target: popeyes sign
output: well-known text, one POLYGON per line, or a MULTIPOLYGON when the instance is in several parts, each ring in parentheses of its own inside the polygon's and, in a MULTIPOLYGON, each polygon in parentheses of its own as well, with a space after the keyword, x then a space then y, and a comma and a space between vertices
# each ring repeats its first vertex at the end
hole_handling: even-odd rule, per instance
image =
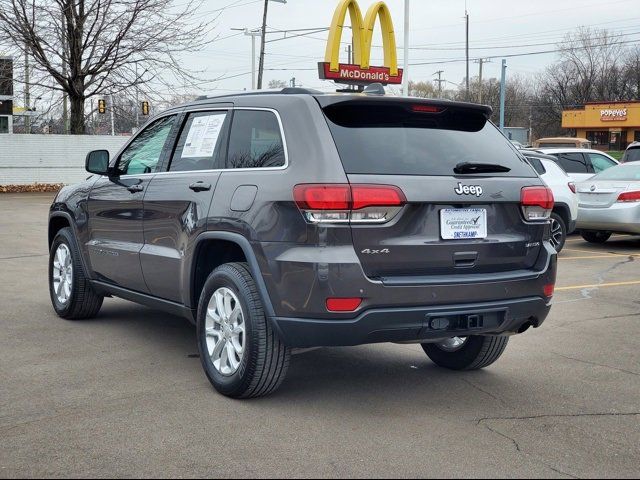
POLYGON ((392 18, 389 9, 385 3, 380 1, 371 6, 364 17, 356 0, 341 0, 335 12, 331 26, 325 56, 325 61, 319 63, 319 70, 320 78, 348 84, 365 85, 373 83, 392 84, 402 84, 403 69, 398 69, 396 41, 392 18), (353 64, 341 64, 339 60, 342 35, 347 12, 350 16, 353 34, 353 64), (373 31, 378 17, 380 21, 383 39, 384 59, 384 66, 370 66, 373 31))
POLYGON ((601 109, 601 121, 605 122, 608 121, 627 121, 627 112, 628 112, 627 108, 622 108, 620 109, 601 109))

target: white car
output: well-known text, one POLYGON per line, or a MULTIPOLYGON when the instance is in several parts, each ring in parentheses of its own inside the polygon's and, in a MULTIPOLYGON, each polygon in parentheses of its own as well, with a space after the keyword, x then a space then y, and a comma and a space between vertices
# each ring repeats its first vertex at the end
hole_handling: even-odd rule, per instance
POLYGON ((555 160, 570 177, 574 182, 578 183, 589 179, 595 175, 619 164, 617 160, 603 152, 597 150, 578 148, 540 148, 535 151, 545 154, 553 156, 555 160))
POLYGON ((578 198, 575 184, 569 176, 556 162, 557 158, 532 151, 522 151, 524 155, 532 166, 553 192, 555 203, 551 218, 551 242, 558 253, 564 246, 567 236, 575 230, 578 214, 578 198))

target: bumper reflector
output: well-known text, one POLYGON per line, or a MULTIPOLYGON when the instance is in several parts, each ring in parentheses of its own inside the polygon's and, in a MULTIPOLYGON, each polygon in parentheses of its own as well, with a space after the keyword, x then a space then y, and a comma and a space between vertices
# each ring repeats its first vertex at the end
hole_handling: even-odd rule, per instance
POLYGON ((549 284, 544 286, 544 295, 548 298, 552 297, 554 295, 555 285, 556 284, 549 284))
POLYGON ((352 312, 356 310, 360 306, 362 302, 362 298, 328 298, 326 301, 326 306, 328 311, 333 312, 352 312))

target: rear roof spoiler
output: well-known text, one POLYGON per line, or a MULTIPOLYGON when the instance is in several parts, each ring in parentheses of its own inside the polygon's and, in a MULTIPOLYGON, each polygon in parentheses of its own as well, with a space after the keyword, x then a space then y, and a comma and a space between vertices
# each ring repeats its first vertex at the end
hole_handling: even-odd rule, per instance
POLYGON ((483 115, 487 120, 491 117, 493 110, 490 106, 470 103, 445 100, 426 99, 409 97, 400 97, 376 96, 357 94, 352 95, 336 94, 326 94, 322 95, 314 95, 314 96, 322 108, 343 104, 380 105, 425 105, 439 107, 444 109, 463 110, 483 115))

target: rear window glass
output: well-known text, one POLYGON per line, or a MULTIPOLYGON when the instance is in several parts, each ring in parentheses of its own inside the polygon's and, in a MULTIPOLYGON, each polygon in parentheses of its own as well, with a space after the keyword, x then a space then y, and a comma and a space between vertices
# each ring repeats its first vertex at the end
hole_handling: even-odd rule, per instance
POLYGON ((493 176, 508 176, 535 177, 535 172, 519 155, 507 139, 480 113, 450 108, 440 113, 414 113, 409 105, 354 104, 353 103, 326 106, 324 111, 346 172, 352 174, 417 175, 453 176, 455 166, 462 162, 498 164, 510 168, 511 172, 483 174, 493 176))
POLYGON ((594 177, 593 179, 602 180, 619 180, 640 181, 640 164, 636 165, 626 164, 627 165, 622 165, 608 169, 594 177))
POLYGON ((541 175, 545 174, 546 172, 545 168, 542 163, 540 159, 533 157, 526 157, 528 161, 538 174, 541 175))

